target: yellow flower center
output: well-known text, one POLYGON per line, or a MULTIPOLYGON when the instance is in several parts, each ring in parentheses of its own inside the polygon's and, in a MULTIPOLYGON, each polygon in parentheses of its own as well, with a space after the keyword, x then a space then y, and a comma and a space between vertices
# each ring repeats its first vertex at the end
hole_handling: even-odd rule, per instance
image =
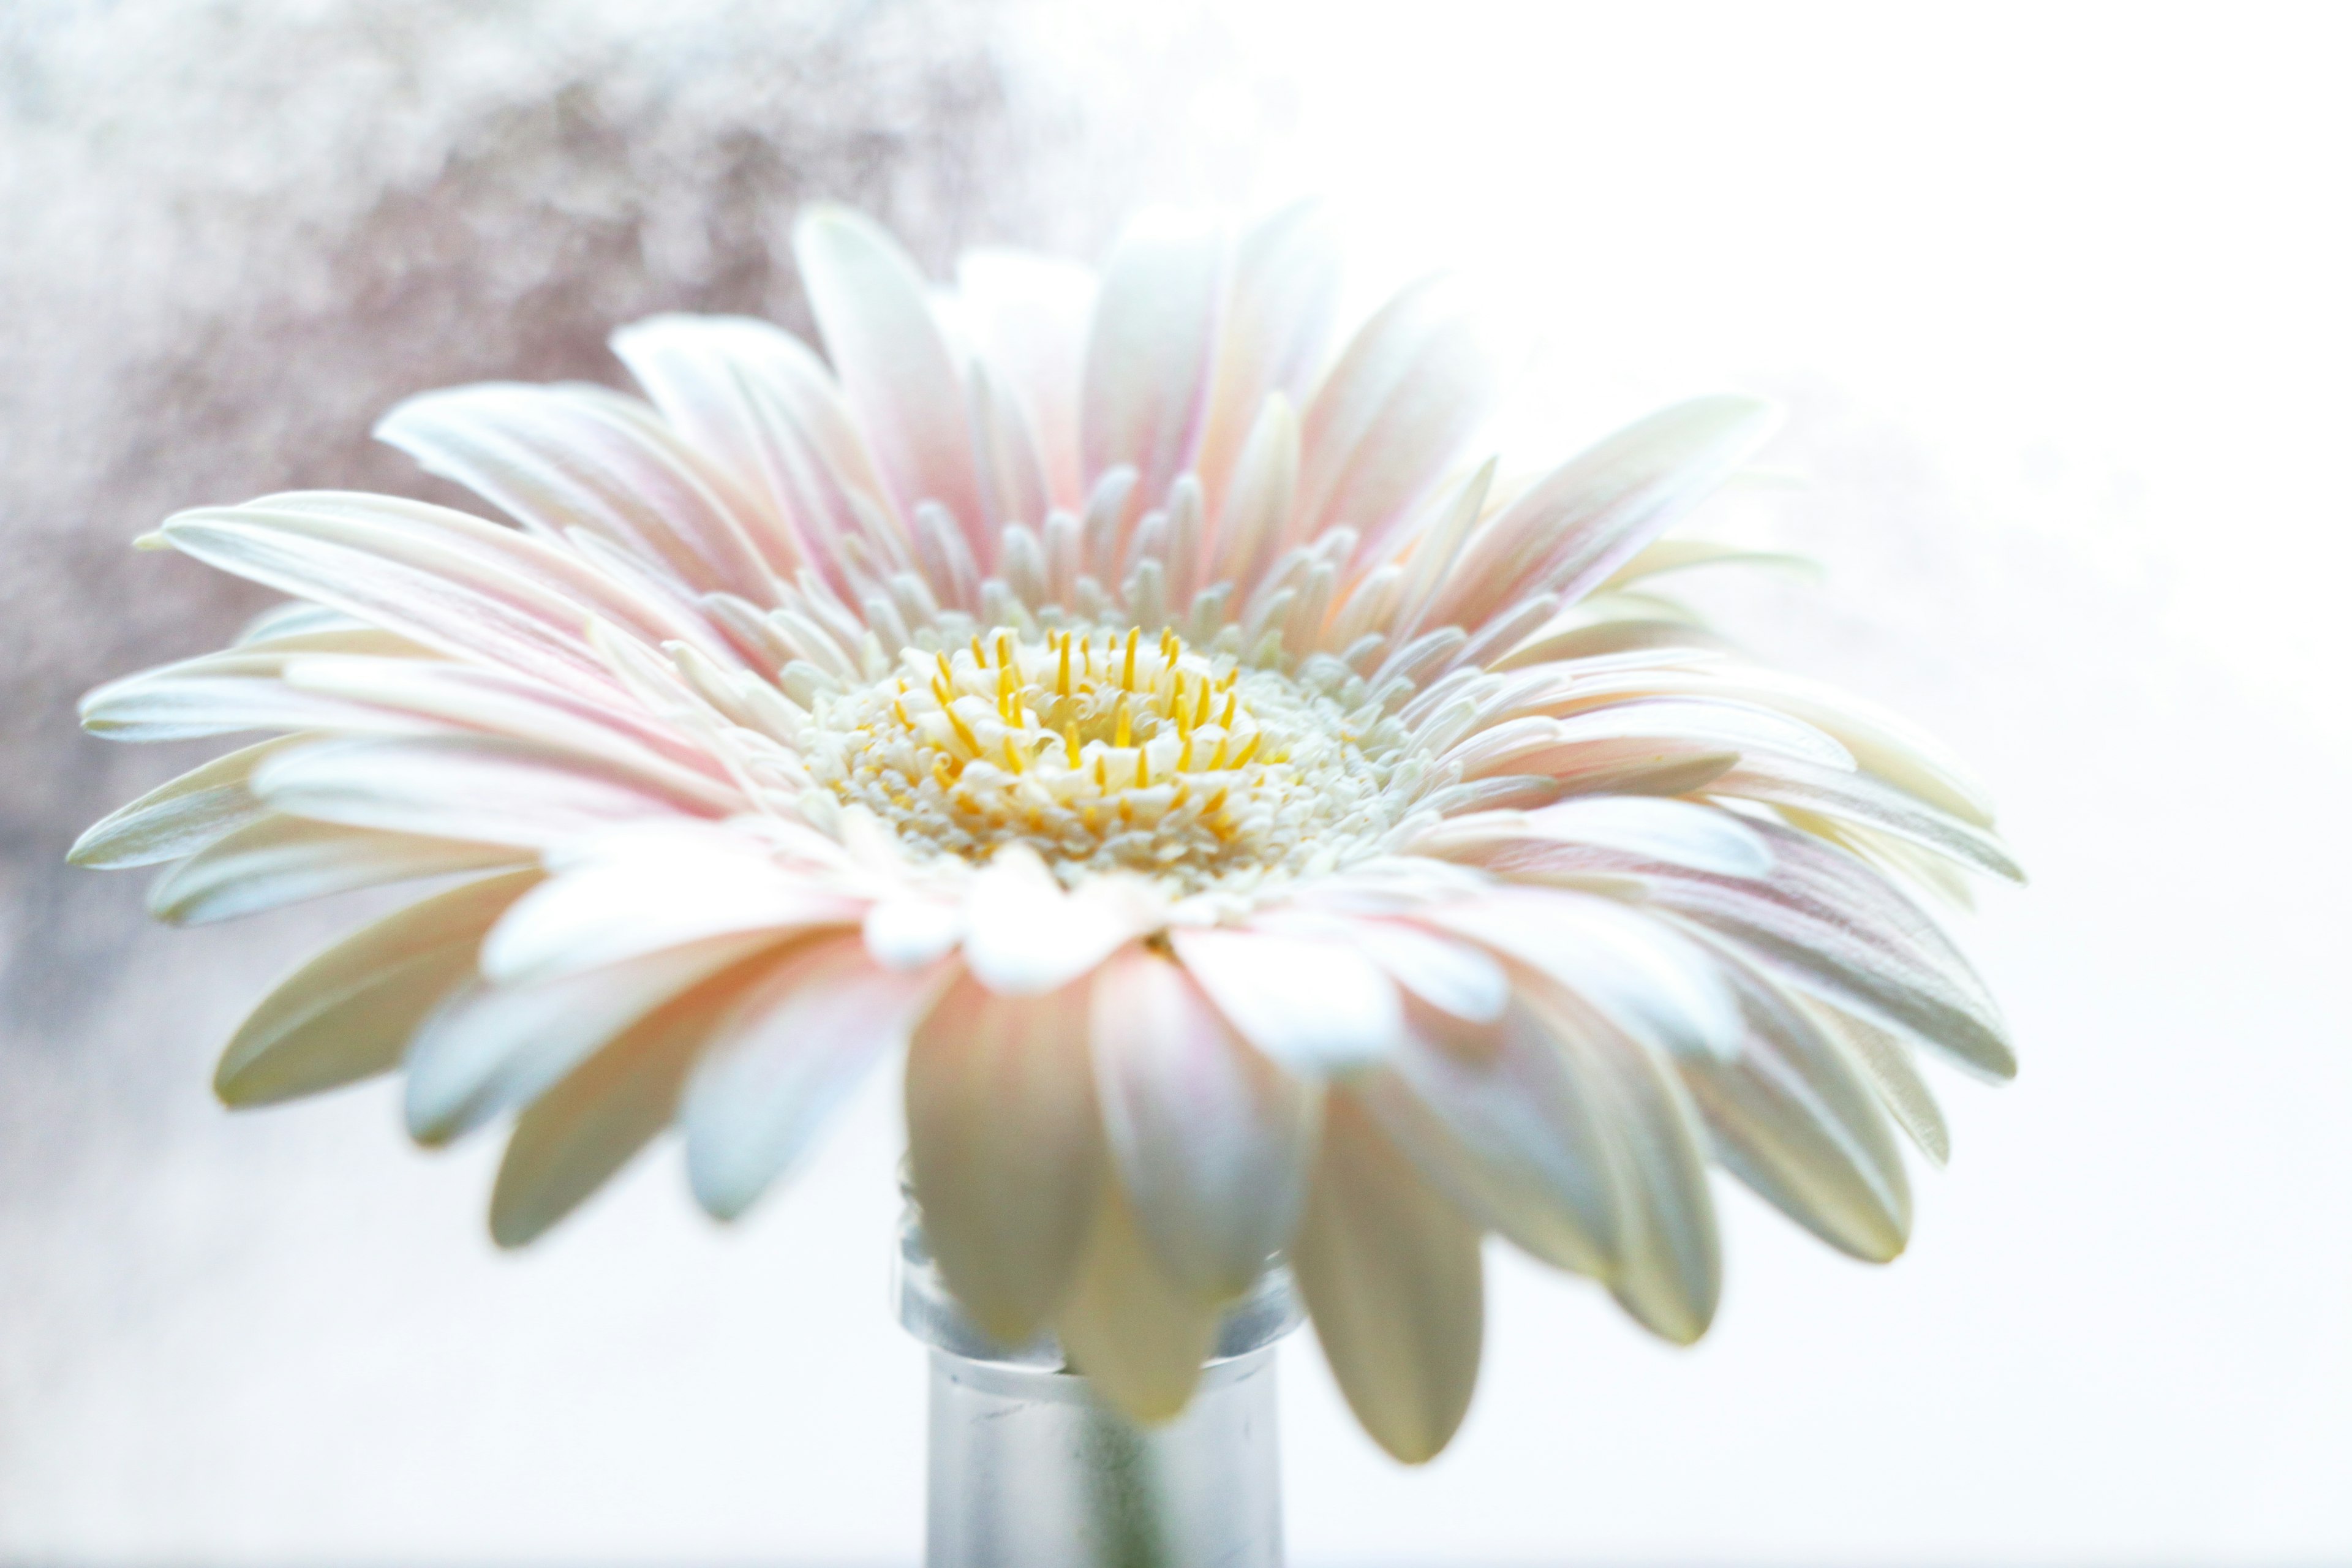
POLYGON ((1069 880, 1086 871, 1121 868, 1170 878, 1183 889, 1307 868, 1390 822, 1387 765, 1367 753, 1334 700, 1293 678, 1190 648, 1172 632, 1076 627, 1024 637, 1008 627, 983 631, 951 651, 905 649, 895 672, 861 689, 817 698, 808 755, 813 776, 840 800, 870 809, 914 846, 982 861, 1008 841, 1030 843, 1069 880))

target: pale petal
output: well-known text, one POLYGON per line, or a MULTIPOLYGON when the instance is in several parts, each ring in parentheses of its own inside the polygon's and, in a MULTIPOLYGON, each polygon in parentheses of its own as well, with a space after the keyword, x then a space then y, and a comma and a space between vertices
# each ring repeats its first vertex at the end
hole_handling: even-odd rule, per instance
POLYGON ((1390 1068, 1368 1075, 1353 1090, 1399 1147, 1466 1213, 1533 1255, 1561 1268, 1608 1279, 1616 1270, 1625 1226, 1608 1119, 1615 1107, 1602 1090, 1608 1076, 1585 1060, 1586 1044, 1562 1037, 1542 1016, 1516 1005, 1496 1026, 1475 1031, 1472 1048, 1442 1037, 1457 1032, 1445 1026, 1414 1028, 1390 1068))
POLYGON ((963 954, 973 973, 991 988, 1008 994, 1033 995, 1054 990, 1087 973, 1112 951, 1142 932, 1148 922, 1149 910, 1113 885, 1095 880, 1076 891, 1065 891, 1034 850, 1017 843, 1002 851, 973 879, 964 910, 963 954))
POLYGON ((1218 521, 1206 548, 1210 580, 1230 579, 1245 591, 1255 587, 1262 572, 1282 551, 1289 535, 1299 459, 1299 426, 1291 402, 1277 393, 1267 397, 1256 417, 1235 464, 1230 486, 1219 510, 1218 521))
POLYGON ((1206 425, 1195 465, 1211 511, 1220 506, 1243 447, 1269 395, 1280 393, 1295 405, 1311 390, 1328 352, 1339 300, 1339 258, 1328 225, 1315 204, 1302 202, 1283 209, 1241 236, 1236 250, 1206 425))
POLYGON ((1737 878, 1762 877, 1771 869, 1771 854, 1766 841, 1735 815, 1718 807, 1675 799, 1596 795, 1583 796, 1529 811, 1481 813, 1457 816, 1434 826, 1407 846, 1412 853, 1458 858, 1509 876, 1528 870, 1589 868, 1606 871, 1624 856, 1737 878))
POLYGON ((564 1217, 671 1123, 688 1073, 714 1027, 761 971, 756 968, 726 973, 665 1004, 624 1030, 539 1096, 518 1116, 496 1179, 488 1220, 492 1238, 501 1247, 524 1247, 564 1217))
POLYGON ((1079 437, 1079 404, 1087 343, 1097 290, 1092 272, 1082 267, 1046 257, 1003 250, 976 250, 961 257, 957 268, 959 310, 980 356, 1003 375, 1008 391, 1020 400, 1037 441, 1053 503, 1075 512, 1084 506, 1086 492, 1079 437))
POLYGON ((309 737, 279 737, 236 751, 183 774, 110 814, 81 835, 66 857, 71 864, 94 868, 123 868, 180 858, 261 817, 266 809, 248 787, 252 770, 264 759, 309 737))
POLYGON ((508 906, 539 879, 536 871, 522 871, 473 882, 420 901, 364 928, 318 955, 273 989, 241 1023, 224 1052, 215 1076, 215 1092, 231 1106, 263 1105, 321 1091, 393 1069, 425 1016, 472 974, 479 937, 508 906))
POLYGON ((2023 873, 1992 833, 1918 800, 1890 784, 1865 774, 1809 765, 1794 757, 1748 758, 1709 785, 1710 793, 1759 801, 1863 824, 1959 861, 2021 883, 2023 873))
POLYGON ((1395 985, 1369 956, 1338 942, 1235 929, 1174 929, 1170 935, 1178 956, 1243 1037, 1275 1061, 1301 1074, 1325 1074, 1379 1060, 1392 1051, 1402 1035, 1402 1018, 1395 985))
POLYGON ((1089 480, 1122 464, 1135 468, 1139 479, 1129 503, 1130 514, 1160 502, 1176 476, 1191 465, 1204 426, 1224 283, 1224 237, 1215 226, 1157 209, 1132 222, 1106 263, 1087 352, 1081 419, 1084 460, 1089 480))
POLYGON ((450 735, 400 739, 341 739, 302 745, 267 759, 254 771, 254 790, 275 810, 351 826, 533 847, 559 846, 623 823, 679 816, 678 805, 625 781, 562 760, 553 760, 519 742, 488 737, 450 735))
POLYGON ((1717 1159, 1766 1199, 1833 1247, 1868 1261, 1887 1262, 1901 1252, 1908 1237, 1911 1212, 1908 1184, 1890 1129, 1873 1090, 1807 1012, 1761 976, 1735 962, 1726 966, 1751 1034, 1734 1062, 1686 1058, 1680 1064, 1686 1085, 1710 1130, 1717 1159))
POLYGON ((1166 1275, 1114 1183, 1105 1182, 1085 1261, 1053 1325, 1073 1368, 1129 1418, 1148 1425, 1167 1421, 1183 1410, 1213 1347, 1219 1315, 1217 1306, 1178 1286, 1166 1275))
POLYGON ((913 1033, 905 1077, 909 1170, 927 1239, 952 1292, 983 1332, 1007 1346, 1022 1344, 1047 1321, 1074 1287, 1098 1203, 1105 1153, 1087 1044, 1088 987, 1082 983, 1038 998, 1002 995, 967 975, 953 983, 913 1033))
POLYGON ((876 962, 889 969, 905 970, 919 968, 953 950, 965 935, 965 917, 961 906, 940 900, 910 895, 880 899, 868 909, 862 926, 866 947, 876 962))
POLYGON ((993 552, 979 493, 963 385, 915 265, 895 240, 868 219, 842 208, 821 205, 805 212, 794 227, 794 251, 828 356, 902 514, 926 500, 938 502, 956 518, 976 558, 985 566, 993 552))
POLYGON ((1380 555, 1398 521, 1444 475, 1490 411, 1495 367, 1485 347, 1446 290, 1426 283, 1400 295, 1364 323, 1318 390, 1305 415, 1295 541, 1309 540, 1341 524, 1357 530, 1370 553, 1380 555))
POLYGON ((855 937, 819 938, 794 947, 716 1024, 686 1091, 682 1115, 689 1179, 698 1202, 717 1218, 739 1215, 811 1150, 833 1113, 886 1056, 904 1043, 916 1016, 936 993, 942 977, 934 973, 908 973, 877 967, 855 937))
POLYGON ((543 537, 561 540, 572 529, 585 529, 652 562, 697 589, 729 591, 761 603, 773 603, 775 575, 751 539, 761 526, 741 491, 637 402, 597 386, 488 384, 426 393, 396 405, 375 427, 375 436, 407 453, 428 471, 467 487, 543 537))
POLYGON ((341 892, 461 871, 515 866, 530 858, 511 846, 466 842, 341 826, 280 815, 266 815, 215 842, 174 868, 155 884, 149 898, 150 912, 171 924, 195 925, 239 917, 341 892))
POLYGON ((1768 880, 1740 881, 1678 872, 1653 877, 1648 896, 1654 903, 1733 940, 1773 973, 1881 1026, 1905 1031, 1980 1074, 2000 1079, 2014 1076, 2015 1059, 1990 994, 1946 936, 1883 876, 1860 859, 1791 830, 1758 823, 1773 846, 1776 869, 1768 880))
POLYGON ((1429 618, 1434 624, 1476 625, 1510 600, 1548 590, 1570 603, 1588 593, 1749 458, 1769 434, 1777 417, 1770 406, 1750 398, 1717 395, 1678 404, 1621 431, 1551 472, 1485 525, 1467 547, 1429 618))
POLYGON ((1141 1226, 1167 1276, 1200 1300, 1213 1302, 1242 1294, 1287 1242, 1300 1209, 1319 1114, 1319 1089, 1277 1068, 1240 1038, 1179 965, 1146 949, 1132 946, 1100 967, 1094 977, 1091 1007, 1093 1061, 1108 1145, 1141 1226))
POLYGON ((1316 1331, 1342 1392, 1365 1429, 1392 1456, 1406 1463, 1423 1463, 1443 1450, 1461 1423, 1475 1389, 1483 1339, 1483 1287, 1478 1230, 1425 1183, 1349 1095, 1333 1094, 1306 1215, 1291 1260, 1316 1331))
POLYGON ((1887 1112, 1935 1166, 1941 1168, 1949 1162, 1951 1149, 1948 1125, 1919 1068, 1915 1049, 1907 1038, 1807 997, 1801 1000, 1822 1027, 1846 1048, 1851 1061, 1864 1074, 1887 1112))
POLYGON ((541 1094, 595 1050, 658 1007, 728 967, 776 942, 772 933, 719 937, 534 985, 501 988, 478 984, 461 988, 430 1016, 412 1039, 407 1058, 405 1109, 409 1131, 420 1142, 441 1143, 541 1094))

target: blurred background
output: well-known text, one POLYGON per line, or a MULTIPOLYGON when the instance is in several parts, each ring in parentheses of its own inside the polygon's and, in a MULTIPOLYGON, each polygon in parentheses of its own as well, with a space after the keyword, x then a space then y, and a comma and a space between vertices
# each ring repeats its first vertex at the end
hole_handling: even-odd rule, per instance
POLYGON ((1328 196, 1357 259, 1356 301, 1437 267, 1467 276, 1517 367, 1510 452, 1556 455, 1664 398, 1727 386, 1777 395, 1791 416, 1769 462, 1801 482, 1717 506, 1697 528, 1805 551, 1826 579, 1712 584, 1709 605, 1759 652, 1912 712, 1979 766, 2035 885, 1992 893, 1958 931, 2012 1013, 2024 1072, 1998 1093, 1946 1076, 1956 1158, 1921 1179, 1912 1252, 1885 1271, 1832 1256, 1725 1184, 1729 1289, 1714 1335, 1686 1352, 1642 1337, 1592 1289, 1496 1254, 1486 1384, 1460 1440, 1426 1470, 1397 1469, 1353 1429, 1310 1342, 1285 1351, 1284 1436, 1293 1556, 1301 1563, 2263 1563, 2352 1560, 2352 838, 2342 816, 2352 781, 2352 506, 2339 468, 2352 422, 2347 22, 2342 10, 1486 5, 737 0, 11 0, 0 9, 0 1561, 66 1564, 910 1563, 920 1550, 922 1358, 885 1310, 897 1110, 879 1083, 803 1183, 730 1231, 701 1219, 659 1156, 528 1255, 497 1256, 481 1223, 495 1149, 413 1152, 383 1087, 232 1119, 207 1093, 211 1058, 247 1000, 320 939, 319 910, 184 934, 146 926, 137 876, 68 872, 59 858, 82 824, 196 758, 81 738, 71 701, 100 679, 214 644, 257 605, 240 586, 126 543, 172 510, 304 485, 445 495, 365 437, 380 409, 415 389, 487 377, 620 379, 604 334, 657 309, 744 310, 806 324, 782 237, 803 201, 845 198, 891 223, 932 268, 974 240, 1092 256, 1133 205, 1328 196))

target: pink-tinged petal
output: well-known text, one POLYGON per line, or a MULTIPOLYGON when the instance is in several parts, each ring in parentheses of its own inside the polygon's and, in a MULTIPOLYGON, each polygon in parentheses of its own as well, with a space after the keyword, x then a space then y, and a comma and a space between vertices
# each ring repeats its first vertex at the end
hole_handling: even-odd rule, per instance
POLYGON ((981 358, 1002 376, 1005 391, 1018 402, 1037 443, 1052 503, 1075 513, 1085 504, 1087 481, 1081 455, 1079 403, 1087 340, 1097 290, 1093 274, 1084 267, 1045 257, 1001 249, 966 252, 957 267, 957 305, 963 325, 981 358))
POLYGON ((1659 869, 1649 877, 1645 895, 1651 903, 1732 940, 1771 973, 1870 1022, 1910 1035, 1978 1074, 1999 1080, 2013 1077, 2017 1067, 2002 1021, 1986 988, 1948 938, 1881 873, 1853 856, 1795 831, 1758 823, 1774 848, 1775 871, 1768 879, 1746 881, 1659 869))
POLYGON ((1091 1007, 1093 1062, 1108 1144, 1132 1207, 1162 1271, 1198 1300, 1213 1303, 1242 1294, 1288 1241, 1302 1204, 1319 1113, 1319 1089, 1277 1068, 1236 1035, 1181 966, 1148 949, 1132 946, 1099 967, 1094 978, 1091 1007))
POLYGON ((1723 808, 1675 799, 1598 795, 1579 797, 1526 812, 1493 812, 1459 816, 1438 824, 1406 846, 1412 853, 1450 858, 1510 874, 1536 870, 1610 872, 1627 856, 1739 879, 1768 875, 1772 863, 1769 845, 1738 816, 1723 808))
POLYGON ((1041 997, 1006 997, 964 975, 950 985, 913 1033, 905 1076, 909 1169, 926 1237, 950 1288, 983 1332, 1003 1345, 1021 1345, 1046 1323, 1075 1285, 1098 1205, 1105 1159, 1087 1039, 1088 987, 1081 983, 1041 997))
POLYGON ((161 878, 150 893, 149 909, 157 919, 179 925, 204 924, 273 910, 333 894, 462 871, 516 866, 530 858, 516 847, 343 826, 280 815, 267 815, 205 847, 161 878))
POLYGON ((965 903, 963 956, 974 975, 990 988, 1010 995, 1034 995, 1056 989, 1086 973, 1109 953, 1145 931, 1150 923, 1150 908, 1116 884, 1095 880, 1075 891, 1066 891, 1033 849, 1016 843, 1001 851, 973 879, 965 903))
POLYGON ((1319 209, 1310 202, 1285 208, 1241 236, 1237 246, 1206 425, 1195 465, 1211 512, 1221 505, 1241 451, 1270 394, 1282 394, 1295 405, 1309 394, 1328 352, 1339 294, 1339 252, 1319 209))
POLYGON ((752 966, 725 973, 673 999, 630 1026, 539 1095, 517 1118, 496 1179, 489 1216, 490 1236, 501 1248, 525 1246, 566 1216, 672 1122, 688 1075, 710 1037, 763 969, 752 966))
POLYGON ((1756 801, 1850 822, 1889 834, 1952 860, 2021 883, 2025 875, 1994 835, 1963 819, 1921 802, 1894 785, 1864 773, 1822 767, 1793 757, 1751 757, 1708 785, 1710 794, 1756 801))
POLYGON ((804 213, 794 228, 794 251, 829 359, 902 515, 927 500, 952 513, 980 562, 988 563, 992 548, 978 489, 963 382, 928 299, 926 284, 913 262, 889 236, 867 219, 841 208, 822 205, 804 213))
POLYGON ((389 498, 316 492, 267 497, 241 507, 192 510, 168 519, 161 531, 172 546, 206 564, 289 594, 310 598, 457 659, 520 671, 585 691, 611 693, 612 677, 586 644, 584 626, 600 616, 655 644, 671 637, 684 639, 730 664, 736 658, 713 630, 630 591, 561 548, 466 514, 389 498))
POLYGON ((1395 985, 1370 957, 1337 941, 1227 928, 1174 928, 1169 935, 1180 959, 1241 1035, 1266 1056, 1295 1073, 1321 1075, 1379 1061, 1393 1050, 1402 1033, 1402 1016, 1395 985))
POLYGON ((1607 1120, 1615 1109, 1582 1041, 1560 1036, 1540 1015, 1517 1003, 1505 1016, 1467 1042, 1445 1039, 1456 1026, 1424 1015, 1391 1067, 1367 1075, 1351 1089, 1394 1142, 1465 1214, 1549 1264, 1606 1279, 1615 1275, 1623 1243, 1622 1180, 1607 1120))
POLYGON ((421 395, 396 406, 376 426, 376 437, 411 455, 428 471, 466 486, 545 538, 558 539, 583 528, 659 565, 696 589, 730 591, 761 603, 772 602, 775 574, 752 541, 761 525, 744 493, 636 401, 594 387, 488 384, 421 395))
POLYGON ((1406 1463, 1423 1463, 1442 1450, 1457 1430, 1475 1390, 1483 1341, 1483 1283, 1478 1231, 1450 1203, 1431 1188, 1349 1095, 1333 1094, 1306 1215, 1291 1259, 1319 1341, 1347 1401, 1367 1430, 1391 1455, 1406 1463))
POLYGON ((115 810, 81 834, 67 856, 68 863, 90 868, 122 868, 179 859, 260 818, 267 811, 249 788, 252 771, 266 758, 310 738, 292 736, 274 739, 234 752, 181 775, 115 810))
POLYGON ((409 906, 359 931, 316 956, 273 989, 241 1023, 224 1051, 214 1078, 215 1092, 230 1106, 260 1106, 323 1091, 390 1070, 398 1065, 413 1034, 436 1006, 474 973, 475 953, 482 934, 513 901, 540 879, 537 871, 520 871, 468 883, 409 906))
POLYGON ((1637 423, 1558 468, 1486 524, 1473 539, 1433 607, 1431 624, 1478 625, 1510 601, 1548 591, 1570 603, 1589 592, 1748 458, 1769 436, 1777 418, 1769 405, 1741 396, 1716 396, 1682 403, 1637 423))
POLYGON ((1232 580, 1244 595, 1255 588, 1261 574, 1272 564, 1290 536, 1299 460, 1299 426, 1290 400, 1279 393, 1268 396, 1256 416, 1235 463, 1229 486, 1205 551, 1210 580, 1232 580))
POLYGON ((794 947, 716 1024, 685 1092, 682 1113, 689 1180, 698 1202, 715 1217, 733 1219, 796 1165, 814 1146, 834 1113, 883 1058, 901 1046, 944 977, 936 973, 905 973, 876 967, 855 936, 819 939, 794 947))
POLYGON ((1863 1260, 1885 1263, 1901 1253, 1908 1237, 1912 1202, 1900 1154, 1874 1094, 1841 1049, 1802 1007, 1769 981, 1735 959, 1724 970, 1738 998, 1749 1032, 1738 1057, 1730 1061, 1685 1059, 1678 1064, 1685 1085, 1706 1124, 1715 1158, 1753 1190, 1825 1242, 1863 1260))
POLYGON ((1008 523, 1035 528, 1043 523, 1051 504, 1042 455, 1021 403, 1000 385, 984 363, 974 363, 971 378, 971 400, 978 479, 987 524, 1001 529, 1008 523))
POLYGON ((780 863, 756 839, 721 828, 681 827, 675 829, 641 829, 611 837, 517 904, 483 943, 483 973, 498 984, 531 984, 714 937, 764 931, 776 935, 861 923, 866 905, 780 863))
POLYGON ((498 988, 477 983, 461 987, 427 1018, 412 1040, 406 1058, 405 1114, 411 1135, 425 1144, 439 1144, 537 1098, 601 1047, 659 1007, 776 942, 770 932, 717 938, 532 985, 498 988))
POLYGON ((357 826, 538 848, 559 847, 625 823, 674 818, 682 814, 677 803, 634 784, 503 739, 454 735, 341 739, 302 745, 266 759, 254 773, 254 790, 273 810, 357 826))
POLYGON ((1132 466, 1139 478, 1129 502, 1129 516, 1160 503, 1177 475, 1191 467, 1202 434, 1212 378, 1224 284, 1225 243, 1218 228, 1162 211, 1141 216, 1125 232, 1106 265, 1087 353, 1081 418, 1083 453, 1088 482, 1115 467, 1132 466))
POLYGON ((1444 936, 1411 921, 1331 915, 1311 908, 1295 907, 1260 914, 1253 929, 1331 941, 1363 952, 1404 991, 1443 1012, 1471 1023, 1490 1024, 1501 1016, 1511 997, 1508 977, 1498 963, 1478 944, 1444 936))
POLYGON ((1219 1309, 1170 1279, 1114 1183, 1106 1182, 1087 1255, 1069 1297, 1056 1314, 1053 1327, 1074 1369, 1084 1374, 1091 1387, 1133 1421, 1151 1426, 1173 1418, 1184 1408, 1213 1345, 1219 1309))
POLYGON ((228 676, 192 677, 146 672, 98 687, 80 700, 79 715, 84 730, 100 738, 129 742, 183 740, 267 731, 369 731, 395 733, 425 733, 446 726, 289 687, 275 677, 228 676))
POLYGON ((1624 1225, 1619 1268, 1611 1281, 1612 1295, 1646 1328, 1675 1343, 1693 1343, 1706 1331, 1719 1301, 1721 1286, 1720 1242, 1705 1170, 1706 1138, 1696 1110, 1666 1054, 1587 1000, 1591 994, 1542 985, 1526 994, 1559 1037, 1583 1044, 1581 1061, 1597 1090, 1612 1101, 1607 1117, 1621 1167, 1624 1225))
POLYGON ((1607 900, 1569 890, 1505 887, 1433 907, 1423 918, 1431 924, 1485 944, 1578 996, 1624 1030, 1664 1052, 1678 1055, 1729 1055, 1743 1032, 1737 1008, 1705 952, 1666 922, 1607 900))
POLYGON ((1290 542, 1309 541, 1332 526, 1356 529, 1369 555, 1381 556, 1398 522, 1451 468, 1490 411, 1494 366, 1486 350, 1443 289, 1425 283, 1402 294, 1366 321, 1319 388, 1304 416, 1299 490, 1290 542))

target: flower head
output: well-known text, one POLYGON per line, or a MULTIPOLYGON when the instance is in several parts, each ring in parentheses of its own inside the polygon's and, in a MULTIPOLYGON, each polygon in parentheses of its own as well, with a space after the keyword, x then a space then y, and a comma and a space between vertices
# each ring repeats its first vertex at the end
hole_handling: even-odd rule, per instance
POLYGON ((735 1216, 803 1158, 842 1098, 903 1045, 911 1181, 941 1270, 979 1324, 1008 1343, 1049 1328, 1108 1396, 1147 1419, 1183 1405, 1222 1307, 1286 1259, 1346 1394, 1375 1438, 1409 1460, 1442 1448, 1466 1408, 1479 1358, 1484 1234, 1600 1282, 1652 1331, 1686 1342, 1708 1327, 1720 1283, 1709 1157, 1835 1247, 1882 1261, 1904 1247, 1910 1206, 1896 1129, 1940 1161, 1945 1132, 1914 1063, 1919 1047, 1998 1077, 2013 1067, 1990 999, 1900 883, 1955 889, 1954 865, 2013 875, 1981 795, 1934 746, 1851 700, 1738 658, 1649 581, 1720 552, 1660 534, 1751 457, 1770 417, 1744 397, 1682 403, 1522 483, 1464 458, 1486 410, 1486 364, 1438 292, 1408 291, 1331 352, 1331 256, 1309 209, 1241 232, 1164 218, 1131 229, 1101 275, 1012 253, 970 256, 941 296, 875 226, 837 209, 808 215, 796 245, 827 357, 753 320, 658 317, 614 341, 650 402, 589 386, 477 385, 405 403, 379 433, 514 521, 360 493, 294 493, 173 516, 154 541, 293 596, 225 650, 114 682, 85 700, 88 727, 125 740, 276 731, 121 808, 76 847, 85 865, 173 864, 152 898, 165 920, 204 921, 362 887, 443 878, 439 889, 325 951, 265 998, 228 1045, 216 1084, 232 1104, 265 1103, 403 1068, 411 1131, 431 1143, 511 1117, 490 1223, 505 1245, 535 1237, 674 1121, 702 1205, 735 1216))

